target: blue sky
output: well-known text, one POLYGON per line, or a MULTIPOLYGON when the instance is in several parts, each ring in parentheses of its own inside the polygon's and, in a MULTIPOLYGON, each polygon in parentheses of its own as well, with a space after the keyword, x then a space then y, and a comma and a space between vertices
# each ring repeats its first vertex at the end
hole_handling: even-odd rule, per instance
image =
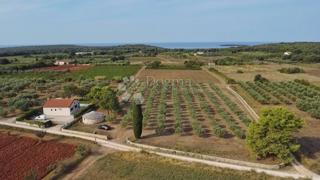
POLYGON ((294 41, 320 41, 320 0, 314 0, 0 0, 0 45, 80 43, 118 43, 169 42, 192 42, 253 41, 257 42, 294 41))

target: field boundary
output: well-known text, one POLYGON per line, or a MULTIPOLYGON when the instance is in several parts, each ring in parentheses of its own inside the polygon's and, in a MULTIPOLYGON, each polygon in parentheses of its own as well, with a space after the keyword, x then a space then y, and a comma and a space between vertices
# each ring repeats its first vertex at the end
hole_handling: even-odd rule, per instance
POLYGON ((233 95, 237 97, 237 98, 242 104, 246 109, 254 120, 257 121, 258 121, 259 117, 258 115, 253 109, 242 97, 243 96, 241 96, 228 85, 226 87, 233 95))
POLYGON ((282 166, 283 168, 283 164, 271 165, 264 164, 258 163, 247 162, 243 161, 225 158, 220 157, 216 156, 207 155, 195 153, 188 152, 171 149, 163 148, 155 146, 147 145, 133 142, 128 139, 127 138, 126 143, 135 147, 142 148, 142 150, 149 150, 159 152, 185 156, 202 159, 205 160, 214 161, 218 162, 231 164, 243 166, 246 166, 254 168, 260 168, 272 170, 279 170, 282 166))

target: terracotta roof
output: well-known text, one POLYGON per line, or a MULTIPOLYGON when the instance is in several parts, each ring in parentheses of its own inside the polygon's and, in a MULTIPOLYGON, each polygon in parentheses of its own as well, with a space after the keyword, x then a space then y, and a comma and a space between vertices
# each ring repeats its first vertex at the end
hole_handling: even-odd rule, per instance
POLYGON ((74 100, 75 99, 51 99, 47 101, 43 106, 44 107, 70 107, 74 100))

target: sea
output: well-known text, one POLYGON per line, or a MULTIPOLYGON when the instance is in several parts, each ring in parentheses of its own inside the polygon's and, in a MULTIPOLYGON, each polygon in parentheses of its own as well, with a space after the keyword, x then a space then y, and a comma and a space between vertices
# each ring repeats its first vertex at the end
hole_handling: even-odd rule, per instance
MULTIPOLYGON (((269 43, 271 42, 162 42, 160 43, 80 43, 76 43, 73 45, 92 46, 114 46, 132 44, 141 44, 150 45, 163 48, 172 49, 200 49, 221 48, 225 48, 241 46, 250 46, 264 44, 269 43)), ((0 45, 0 48, 22 46, 22 45, 4 45, 0 45)), ((27 45, 23 45, 24 46, 26 46, 27 45)))
POLYGON ((94 46, 112 46, 128 44, 142 44, 154 46, 163 48, 172 49, 201 49, 220 48, 225 48, 241 46, 251 46, 269 43, 270 42, 162 42, 160 43, 95 43, 83 44, 79 44, 77 45, 94 46))
POLYGON ((173 49, 201 49, 220 48, 226 48, 240 46, 250 46, 262 44, 265 44, 265 42, 175 42, 177 43, 171 42, 173 43, 152 43, 148 44, 151 45, 164 48, 173 49))

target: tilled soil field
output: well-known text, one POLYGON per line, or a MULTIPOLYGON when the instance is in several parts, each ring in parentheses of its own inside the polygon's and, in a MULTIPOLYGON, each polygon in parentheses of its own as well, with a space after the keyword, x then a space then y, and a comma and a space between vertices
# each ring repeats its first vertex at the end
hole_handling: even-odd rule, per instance
POLYGON ((38 140, 26 137, 14 136, 0 133, 0 172, 2 172, 0 175, 0 179, 12 180, 15 179, 23 179, 30 174, 34 173, 39 180, 49 173, 50 168, 49 167, 60 161, 70 157, 74 154, 75 150, 75 146, 73 145, 58 143, 51 141, 38 141, 38 140))

